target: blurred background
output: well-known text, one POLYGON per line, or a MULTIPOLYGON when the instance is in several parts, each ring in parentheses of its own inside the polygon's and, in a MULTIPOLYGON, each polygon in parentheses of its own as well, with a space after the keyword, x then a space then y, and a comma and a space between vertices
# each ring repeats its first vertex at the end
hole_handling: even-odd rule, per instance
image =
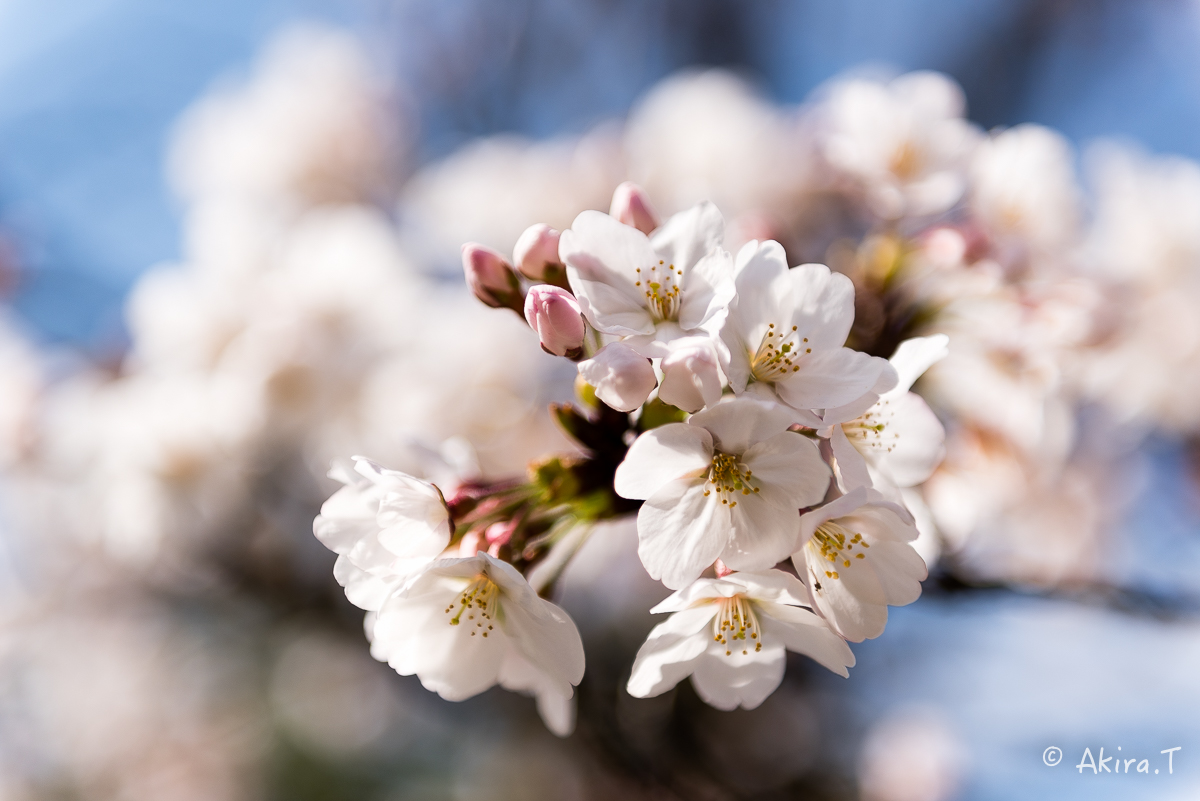
POLYGON ((1190 0, 846 0, 660 0, 216 1, 176 8, 139 0, 82 0, 67 6, 0 0, 0 521, 0 799, 791 799, 1191 799, 1199 796, 1200 628, 1200 314, 1200 113, 1200 6, 1190 0), (323 476, 331 458, 361 452, 410 472, 504 477, 565 442, 540 409, 571 394, 572 371, 540 353, 522 321, 473 303, 461 285, 458 246, 472 239, 508 252, 525 226, 542 220, 563 229, 582 208, 602 208, 621 179, 638 179, 667 213, 711 197, 739 230, 772 233, 797 257, 834 263, 850 238, 849 273, 872 256, 849 192, 823 178, 803 143, 837 75, 882 77, 935 69, 962 86, 968 119, 984 131, 1034 123, 1060 132, 1063 156, 1035 180, 1067 173, 1070 214, 1039 196, 1028 214, 1060 231, 1000 271, 1033 323, 971 304, 944 318, 944 329, 1024 359, 993 410, 973 394, 991 377, 947 363, 925 390, 951 433, 949 465, 926 489, 932 574, 918 603, 894 610, 883 637, 853 646, 859 662, 845 681, 797 658, 780 690, 756 711, 709 710, 686 683, 661 698, 635 701, 621 689, 662 590, 637 564, 632 528, 618 523, 591 540, 558 589, 588 648, 578 732, 561 742, 543 730, 530 699, 495 691, 451 705, 369 658, 359 612, 331 578, 333 558, 311 535, 311 518, 336 485, 323 476), (1073 766, 1101 748, 1158 763, 1176 745, 1172 774, 1092 775, 1073 766), (1047 747, 1063 749, 1062 765, 1043 764, 1047 747), (1086 311, 1088 335, 1064 334, 1086 311))

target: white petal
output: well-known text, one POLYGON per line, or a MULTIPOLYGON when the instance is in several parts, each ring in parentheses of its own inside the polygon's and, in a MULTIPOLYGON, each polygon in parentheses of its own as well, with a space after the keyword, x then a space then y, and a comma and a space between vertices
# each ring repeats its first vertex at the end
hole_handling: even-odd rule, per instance
POLYGON ((669 482, 680 478, 699 476, 709 469, 713 458, 712 437, 706 429, 681 423, 673 423, 646 431, 637 438, 616 470, 614 480, 614 491, 623 498, 648 499, 669 482))
POLYGON ((782 641, 788 650, 806 655, 830 670, 844 677, 848 676, 848 667, 855 665, 855 657, 845 641, 829 628, 825 621, 811 611, 797 607, 763 602, 757 606, 763 611, 760 620, 763 640, 782 641))
POLYGON ((846 568, 840 563, 828 563, 806 549, 804 555, 809 561, 807 574, 812 584, 812 593, 818 608, 846 639, 855 642, 879 636, 884 630, 887 620, 886 594, 873 566, 865 564, 878 556, 876 547, 872 547, 866 560, 846 568), (837 578, 825 574, 837 570, 837 578))
POLYGON ((864 456, 851 444, 840 425, 834 425, 831 432, 830 442, 840 477, 843 491, 848 492, 857 488, 873 486, 864 456))
POLYGON ((707 652, 695 662, 692 680, 698 695, 707 703, 721 710, 731 710, 739 707, 753 709, 759 706, 781 683, 786 667, 786 655, 783 647, 766 643, 764 634, 764 646, 760 652, 752 648, 738 649, 727 655, 725 646, 714 642, 709 642, 707 652))
POLYGON ((918 378, 930 367, 948 355, 949 338, 944 333, 931 336, 908 339, 901 343, 889 361, 897 373, 898 383, 891 391, 896 394, 907 392, 918 378))
POLYGON ((724 234, 725 224, 720 213, 712 203, 705 202, 668 218, 653 234, 649 240, 654 252, 656 260, 661 259, 685 272, 720 246, 724 234))
POLYGON ((618 335, 627 335, 653 332, 653 321, 646 307, 644 295, 634 284, 638 279, 637 268, 646 269, 657 261, 649 239, 637 229, 622 224, 608 215, 595 211, 584 211, 577 217, 569 230, 563 232, 560 239, 560 256, 567 265, 568 279, 585 317, 597 330, 618 335))
POLYGON ((784 431, 757 443, 743 453, 741 461, 752 474, 752 480, 760 481, 760 492, 784 498, 787 505, 794 509, 819 503, 825 496, 832 475, 821 457, 819 449, 813 441, 798 433, 784 431))
POLYGON ((725 321, 729 305, 735 294, 732 260, 728 252, 718 249, 696 262, 694 266, 686 271, 682 280, 682 302, 677 321, 687 331, 702 330, 716 332, 725 321))
POLYGON ((721 398, 722 384, 718 363, 717 349, 709 338, 691 337, 673 342, 668 356, 660 363, 663 376, 659 390, 659 399, 693 414, 706 406, 714 405, 721 398))
POLYGON ((551 602, 540 599, 543 615, 536 617, 527 613, 521 606, 504 604, 502 625, 516 647, 553 682, 557 693, 569 695, 571 685, 578 684, 584 675, 585 661, 583 646, 576 625, 565 612, 551 602))
POLYGON ((716 606, 709 604, 679 612, 653 629, 636 656, 627 688, 630 695, 640 698, 653 697, 670 689, 692 672, 693 661, 705 652, 711 635, 707 629, 716 612, 716 606))
POLYGON ((883 370, 891 369, 885 360, 847 348, 838 348, 829 350, 816 350, 797 361, 800 369, 775 382, 776 390, 785 402, 798 409, 822 409, 847 404, 859 398, 872 389, 883 370))
POLYGON ((742 454, 753 445, 786 430, 793 423, 793 411, 779 405, 752 398, 739 397, 729 399, 694 415, 688 420, 688 424, 705 428, 713 435, 715 449, 728 454, 742 454))
POLYGON ((808 338, 810 346, 817 350, 837 349, 844 344, 852 326, 854 317, 854 287, 850 279, 842 274, 832 272, 827 266, 819 264, 804 264, 790 270, 795 309, 791 322, 799 327, 799 336, 808 338))
POLYGON ((703 479, 684 479, 670 482, 645 501, 638 514, 639 556, 651 577, 662 581, 668 588, 678 589, 693 581, 719 557, 729 538, 731 527, 728 508, 721 505, 716 492, 704 497, 705 485, 703 479))
POLYGON ((700 604, 707 600, 731 597, 741 589, 742 585, 730 582, 725 579, 714 579, 702 578, 673 593, 650 610, 652 614, 680 611, 700 604))
POLYGON ((945 431, 940 421, 922 398, 914 393, 909 392, 889 398, 890 417, 886 424, 891 450, 881 454, 874 460, 878 469, 882 472, 899 488, 912 487, 922 483, 932 475, 945 456, 945 431))
POLYGON ((591 359, 578 363, 578 374, 589 384, 595 388, 597 397, 612 408, 626 412, 634 410, 642 405, 656 386, 657 378, 649 361, 624 344, 615 342, 605 346, 591 359))
POLYGON ((795 506, 781 503, 778 497, 773 498, 765 492, 739 497, 731 513, 732 531, 725 549, 721 551, 720 558, 729 568, 740 571, 757 571, 771 567, 789 555, 795 549, 799 530, 799 512, 795 506))
POLYGON ((742 589, 742 593, 756 601, 768 601, 776 603, 804 605, 808 603, 808 592, 802 582, 794 576, 781 570, 774 569, 758 572, 738 572, 726 576, 723 581, 737 585, 742 589))
POLYGON ((506 689, 535 696, 539 713, 548 729, 560 737, 568 736, 574 728, 575 716, 575 707, 572 690, 568 687, 565 695, 558 683, 552 680, 516 648, 509 648, 502 662, 497 683, 506 689))
POLYGON ((750 356, 757 351, 770 323, 781 325, 793 318, 792 287, 783 248, 776 242, 763 242, 751 241, 744 246, 737 255, 735 284, 737 293, 731 302, 721 336, 728 349, 728 364, 722 363, 734 391, 740 393, 745 389, 750 375, 750 356))

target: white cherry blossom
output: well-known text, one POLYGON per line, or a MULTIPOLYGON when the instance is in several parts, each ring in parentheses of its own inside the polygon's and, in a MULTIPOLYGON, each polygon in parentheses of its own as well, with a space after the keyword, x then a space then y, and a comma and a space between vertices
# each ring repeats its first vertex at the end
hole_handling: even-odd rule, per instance
POLYGON ((747 243, 737 254, 735 273, 736 295, 721 333, 727 351, 722 365, 734 393, 751 392, 785 403, 801 413, 796 418, 809 425, 814 417, 805 411, 839 406, 860 398, 869 391, 886 392, 895 382, 894 372, 885 360, 843 347, 854 320, 854 288, 849 278, 819 264, 806 264, 789 270, 782 246, 773 241, 747 243))
POLYGON ((447 548, 451 534, 449 515, 440 491, 434 485, 398 471, 386 469, 363 457, 355 457, 354 466, 336 464, 329 475, 345 485, 325 502, 313 525, 315 535, 324 545, 339 554, 333 572, 352 603, 366 610, 377 611, 388 597, 447 548))
POLYGON ((574 726, 573 688, 584 675, 584 653, 577 627, 562 609, 540 597, 514 567, 480 551, 473 557, 440 560, 431 564, 402 592, 392 595, 379 611, 371 629, 373 657, 386 662, 401 675, 417 675, 424 687, 451 701, 465 700, 496 685, 535 696, 546 725, 560 737, 570 733, 574 726))
POLYGON ((965 99, 960 88, 944 75, 922 71, 903 75, 885 84, 863 79, 844 80, 832 86, 822 111, 822 149, 827 160, 834 168, 857 183, 873 212, 886 219, 939 213, 952 207, 964 193, 966 163, 980 135, 964 117, 965 99))
POLYGON ((691 417, 687 423, 668 424, 645 432, 634 442, 615 475, 614 489, 622 497, 645 500, 638 514, 639 554, 650 575, 676 590, 697 579, 718 558, 735 570, 761 570, 772 566, 792 552, 798 534, 799 508, 821 502, 829 486, 830 474, 813 441, 787 430, 794 417, 787 408, 750 398, 729 399, 691 417))
POLYGON ((949 337, 940 335, 905 340, 889 361, 898 378, 896 386, 881 395, 871 391, 851 404, 824 411, 821 435, 830 439, 843 486, 848 489, 858 486, 871 486, 883 491, 916 486, 928 479, 945 455, 945 431, 941 423, 922 398, 908 389, 931 365, 947 356, 949 337))
POLYGON ((560 237, 560 256, 567 266, 568 280, 586 319, 594 328, 649 359, 668 356, 676 339, 699 336, 714 337, 724 319, 733 291, 730 255, 720 247, 725 225, 718 210, 709 202, 672 216, 650 235, 597 211, 583 211, 560 237))
POLYGON ((660 695, 690 675, 699 696, 712 706, 725 710, 757 707, 780 685, 786 668, 786 650, 804 654, 834 672, 846 677, 856 659, 847 644, 817 615, 805 607, 807 594, 800 581, 781 570, 735 573, 716 579, 700 579, 675 593, 650 611, 675 614, 654 628, 638 652, 627 687, 629 694, 642 698, 660 695))
POLYGON ((905 605, 916 600, 922 591, 920 583, 927 575, 927 566, 910 544, 919 535, 912 516, 902 507, 863 487, 858 487, 846 495, 801 516, 801 547, 792 558, 793 564, 810 589, 817 608, 846 639, 856 642, 879 636, 886 626, 888 605, 905 605))

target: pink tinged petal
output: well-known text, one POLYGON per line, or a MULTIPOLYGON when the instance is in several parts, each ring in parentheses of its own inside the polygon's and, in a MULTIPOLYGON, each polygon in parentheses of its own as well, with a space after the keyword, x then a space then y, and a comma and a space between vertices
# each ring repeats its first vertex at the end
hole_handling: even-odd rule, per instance
POLYGON ((661 218, 644 190, 634 182, 624 182, 615 189, 610 208, 609 215, 624 224, 632 227, 648 235, 660 226, 661 218))
POLYGON ((578 373, 586 382, 594 387, 600 400, 618 411, 629 412, 641 406, 649 396, 657 384, 657 378, 649 361, 632 349, 622 343, 614 342, 605 346, 591 359, 578 363, 578 373))
POLYGON ((687 272, 703 258, 719 248, 724 235, 725 223, 720 213, 712 203, 705 202, 672 216, 651 236, 650 243, 656 255, 656 261, 660 259, 685 273, 685 281, 687 272))
POLYGON ((718 363, 717 350, 711 340, 699 336, 675 341, 669 355, 660 362, 663 375, 659 391, 659 399, 690 413, 715 404, 722 396, 722 383, 718 363))
POLYGON ((706 496, 704 479, 680 479, 666 484, 644 503, 638 513, 639 557, 651 577, 662 581, 668 588, 679 589, 693 581, 720 556, 730 536, 731 526, 728 507, 722 506, 716 492, 706 496))
POLYGON ((524 313, 528 324, 538 333, 541 346, 545 351, 558 356, 572 355, 577 359, 582 348, 585 332, 585 326, 579 305, 571 294, 560 288, 548 285, 540 285, 531 288, 525 300, 524 313))
POLYGON ((705 652, 712 637, 711 622, 717 611, 716 604, 707 604, 678 612, 654 628, 638 651, 626 689, 631 696, 641 698, 657 696, 673 687, 692 672, 694 661, 705 652))
POLYGON ((688 420, 688 424, 705 428, 712 434, 715 449, 728 454, 742 454, 753 445, 786 430, 793 422, 794 412, 779 405, 756 399, 743 397, 729 399, 694 415, 688 420))
POLYGON ((799 326, 799 336, 808 338, 810 347, 817 351, 840 348, 844 344, 852 326, 854 317, 854 285, 847 276, 830 271, 827 266, 819 264, 806 264, 793 268, 790 272, 795 309, 791 323, 799 326))
POLYGON ((620 497, 643 500, 652 496, 668 483, 681 478, 695 478, 706 474, 712 460, 712 437, 705 429, 674 422, 643 433, 634 442, 615 472, 614 489, 620 497))
POLYGON ((703 257, 684 273, 682 280, 682 302, 677 320, 683 329, 689 331, 702 329, 716 332, 724 322, 730 304, 735 293, 732 271, 732 261, 728 252, 718 249, 703 257))
POLYGON ((775 382, 776 390, 786 403, 798 409, 820 409, 841 406, 859 398, 872 389, 883 370, 890 369, 885 360, 846 348, 838 348, 830 350, 815 350, 797 360, 798 369, 775 382))
POLYGON ((814 613, 802 608, 765 602, 757 605, 761 611, 760 622, 764 642, 771 641, 782 642, 788 650, 806 655, 833 672, 848 678, 848 668, 854 666, 856 660, 846 642, 828 627, 827 623, 814 613))
POLYGON ((715 708, 727 711, 737 708, 755 709, 777 689, 783 678, 786 668, 786 656, 784 648, 767 642, 764 635, 764 646, 760 651, 753 648, 740 649, 735 646, 728 655, 725 645, 709 641, 706 653, 695 662, 692 681, 698 695, 707 703, 715 708))
POLYGON ((844 491, 848 492, 856 488, 873 486, 866 462, 862 454, 851 444, 840 425, 835 425, 832 429, 830 441, 842 487, 844 491))
POLYGON ((880 454, 875 460, 877 468, 889 478, 897 487, 906 488, 921 484, 931 476, 945 456, 945 431, 940 421, 920 396, 910 392, 889 399, 891 414, 887 424, 887 432, 892 451, 880 454))
POLYGON ((600 331, 622 336, 654 333, 654 322, 647 307, 644 290, 634 284, 640 280, 639 268, 644 271, 656 264, 658 259, 644 234, 600 212, 584 211, 575 219, 572 228, 562 233, 560 239, 560 256, 567 265, 568 280, 586 318, 600 331))
POLYGON ((538 223, 526 229, 518 239, 514 249, 513 260, 521 274, 530 279, 538 281, 545 280, 547 269, 552 268, 562 269, 559 254, 560 232, 543 223, 538 223))
POLYGON ((470 288, 477 298, 485 304, 493 308, 507 307, 519 311, 523 300, 519 280, 516 274, 502 255, 491 249, 475 243, 467 243, 462 246, 462 261, 467 282, 470 288))
POLYGON ((947 356, 949 351, 949 339, 944 333, 932 336, 908 339, 901 343, 889 361, 896 371, 898 378, 897 384, 891 391, 897 394, 906 392, 927 369, 947 356))

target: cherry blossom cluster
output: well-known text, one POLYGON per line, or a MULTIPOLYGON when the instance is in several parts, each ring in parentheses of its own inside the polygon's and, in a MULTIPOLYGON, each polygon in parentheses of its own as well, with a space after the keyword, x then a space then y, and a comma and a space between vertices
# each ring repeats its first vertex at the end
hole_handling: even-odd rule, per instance
POLYGON ((558 405, 557 418, 585 450, 579 457, 549 457, 530 466, 530 481, 440 487, 360 458, 331 474, 345 485, 324 506, 313 527, 318 538, 339 555, 334 574, 352 602, 366 610, 373 655, 447 699, 461 700, 495 685, 532 694, 547 725, 561 735, 573 729, 572 689, 584 676, 584 654, 578 631, 564 611, 544 597, 565 560, 555 555, 568 530, 598 520, 636 512, 640 560, 650 576, 676 592, 650 611, 671 616, 654 628, 635 659, 627 690, 637 698, 661 694, 689 675, 700 697, 719 709, 755 708, 781 684, 787 651, 801 653, 845 677, 855 660, 847 644, 882 634, 889 607, 916 601, 928 570, 912 544, 919 532, 900 492, 926 480, 942 459, 944 431, 911 384, 948 350, 945 335, 908 339, 889 361, 844 346, 854 321, 854 288, 850 279, 820 264, 790 265, 778 241, 749 241, 734 255, 722 248, 725 223, 715 206, 706 202, 661 221, 643 190, 628 182, 617 188, 610 213, 584 211, 561 233, 543 224, 529 228, 511 258, 474 243, 462 247, 467 283, 483 304, 522 313, 545 351, 575 362, 583 410, 558 405))

